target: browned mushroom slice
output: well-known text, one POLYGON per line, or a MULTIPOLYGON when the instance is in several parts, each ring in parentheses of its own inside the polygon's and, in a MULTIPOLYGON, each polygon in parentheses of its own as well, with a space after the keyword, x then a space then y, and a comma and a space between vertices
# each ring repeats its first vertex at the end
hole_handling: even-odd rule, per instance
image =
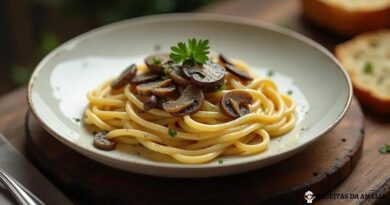
POLYGON ((212 61, 208 61, 202 65, 195 64, 195 65, 191 63, 184 63, 183 66, 183 71, 186 77, 190 78, 190 79, 192 83, 201 87, 215 87, 221 84, 224 80, 224 78, 226 71, 222 66, 216 63, 210 62, 212 61))
POLYGON ((243 80, 248 81, 250 81, 254 79, 248 74, 236 67, 235 65, 225 64, 226 71, 227 69, 229 72, 243 80))
POLYGON ((220 60, 224 65, 227 71, 240 78, 247 81, 253 80, 253 79, 250 75, 236 67, 229 59, 224 56, 225 55, 220 54, 219 57, 220 60))
POLYGON ((168 69, 168 74, 170 78, 178 84, 181 85, 188 85, 190 82, 187 78, 182 75, 182 72, 180 68, 181 67, 175 66, 172 67, 168 69))
POLYGON ((163 109, 171 114, 176 116, 180 116, 192 114, 198 111, 200 108, 204 100, 204 95, 201 89, 192 85, 188 85, 184 90, 180 97, 176 100, 173 100, 163 103, 163 109))
POLYGON ((237 118, 241 116, 245 115, 249 113, 249 105, 252 104, 253 99, 251 95, 247 92, 242 90, 237 90, 235 91, 231 91, 227 93, 222 97, 221 102, 220 101, 222 111, 228 116, 232 118, 237 118))
POLYGON ((222 54, 219 54, 219 59, 223 64, 227 64, 234 65, 234 63, 230 61, 227 57, 222 54))
POLYGON ((157 107, 158 103, 158 98, 156 96, 152 95, 144 102, 143 109, 145 111, 147 111, 157 107))
POLYGON ((156 54, 148 56, 144 61, 148 68, 153 72, 158 74, 162 74, 164 71, 164 64, 166 64, 170 59, 169 54, 165 53, 160 53, 162 54, 156 54))
POLYGON ((107 132, 103 131, 99 132, 97 132, 94 137, 93 145, 97 148, 103 150, 111 150, 115 149, 116 143, 106 138, 106 136, 107 132))
POLYGON ((135 76, 131 81, 131 83, 135 84, 139 84, 149 82, 157 79, 161 76, 160 75, 149 72, 145 72, 135 76))
POLYGON ((159 97, 158 100, 156 108, 161 109, 163 109, 163 103, 167 102, 168 101, 174 100, 178 98, 177 96, 171 95, 173 96, 163 97, 159 97))
POLYGON ((138 94, 143 95, 148 95, 152 94, 152 90, 156 88, 158 88, 165 87, 171 85, 172 81, 171 79, 165 79, 167 80, 162 80, 145 83, 137 85, 136 89, 138 93, 138 94))
POLYGON ((156 88, 155 87, 152 91, 153 94, 160 97, 165 97, 173 95, 175 93, 176 87, 172 85, 173 86, 166 87, 156 88))
POLYGON ((131 81, 136 74, 137 70, 137 66, 135 64, 131 64, 127 69, 120 74, 120 76, 111 83, 111 88, 114 89, 119 89, 123 87, 131 81))

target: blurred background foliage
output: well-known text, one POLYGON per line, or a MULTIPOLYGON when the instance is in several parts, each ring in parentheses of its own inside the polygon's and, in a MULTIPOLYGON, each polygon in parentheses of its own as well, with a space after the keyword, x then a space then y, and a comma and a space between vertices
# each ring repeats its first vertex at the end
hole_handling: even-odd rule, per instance
POLYGON ((18 86, 26 84, 36 64, 47 54, 63 42, 79 34, 100 26, 117 21, 125 19, 139 16, 163 13, 180 12, 188 12, 215 1, 216 0, 0 0, 0 94, 12 89, 18 86))

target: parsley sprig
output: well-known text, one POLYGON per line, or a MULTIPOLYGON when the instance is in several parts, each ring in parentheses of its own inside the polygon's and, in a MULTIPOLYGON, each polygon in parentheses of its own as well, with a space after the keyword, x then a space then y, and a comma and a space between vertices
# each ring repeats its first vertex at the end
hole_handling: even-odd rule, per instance
POLYGON ((175 46, 171 47, 171 50, 170 57, 174 62, 179 63, 186 61, 192 61, 192 63, 202 64, 206 62, 208 60, 209 48, 209 41, 207 40, 197 40, 194 38, 190 39, 188 39, 187 44, 184 42, 180 42, 175 46))

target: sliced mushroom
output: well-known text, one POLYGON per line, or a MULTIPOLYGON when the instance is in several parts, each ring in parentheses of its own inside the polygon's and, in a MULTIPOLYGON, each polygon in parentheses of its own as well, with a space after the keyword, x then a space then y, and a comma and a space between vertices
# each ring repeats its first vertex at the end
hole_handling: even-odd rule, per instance
POLYGON ((157 96, 161 97, 165 97, 170 96, 174 94, 176 90, 176 87, 172 85, 172 86, 167 87, 163 87, 157 88, 152 89, 152 93, 157 96))
POLYGON ((172 67, 168 69, 168 74, 170 78, 178 84, 181 85, 188 85, 190 82, 187 78, 183 76, 181 69, 179 66, 172 66, 172 67))
POLYGON ((143 95, 148 95, 152 94, 152 90, 156 88, 158 88, 165 87, 171 85, 172 81, 171 79, 165 79, 167 80, 162 80, 145 83, 137 85, 136 89, 138 93, 138 94, 143 95))
POLYGON ((247 73, 243 71, 238 68, 227 58, 224 55, 220 54, 219 57, 220 60, 224 65, 227 71, 240 78, 243 80, 248 81, 253 80, 253 78, 247 73))
POLYGON ((137 70, 137 66, 135 64, 131 64, 127 69, 120 74, 120 76, 111 83, 111 88, 114 89, 119 89, 123 87, 131 81, 136 74, 137 70))
POLYGON ((228 116, 232 118, 236 118, 240 117, 249 113, 249 105, 252 104, 253 100, 252 96, 248 92, 241 90, 234 90, 227 93, 222 97, 221 102, 220 101, 222 111, 228 116))
POLYGON ((223 64, 227 64, 234 65, 234 63, 232 62, 226 57, 222 54, 219 54, 219 59, 223 64))
POLYGON ((158 74, 162 74, 164 71, 164 64, 165 64, 170 61, 170 59, 169 54, 165 53, 160 53, 162 54, 156 54, 148 56, 144 61, 148 68, 153 72, 158 74))
POLYGON ((188 85, 184 90, 182 94, 177 100, 173 100, 163 103, 163 109, 168 112, 176 116, 180 116, 192 114, 198 111, 200 108, 204 100, 204 95, 201 89, 192 85, 188 85))
POLYGON ((225 64, 226 71, 227 69, 229 72, 243 80, 248 81, 254 80, 253 79, 250 75, 236 67, 235 65, 225 64))
POLYGON ((158 102, 156 108, 161 109, 163 109, 163 105, 165 102, 177 99, 179 97, 174 98, 173 96, 168 96, 170 97, 160 97, 158 98, 158 102))
POLYGON ((106 138, 107 132, 103 131, 99 132, 97 132, 94 137, 93 145, 97 148, 103 150, 111 150, 115 149, 116 143, 106 138))
POLYGON ((201 87, 215 87, 221 84, 224 80, 224 78, 226 71, 222 66, 216 63, 210 62, 212 61, 208 61, 202 65, 195 64, 189 63, 184 63, 183 66, 183 71, 185 75, 189 78, 192 83, 201 87))
POLYGON ((131 83, 135 84, 139 84, 149 82, 157 79, 161 76, 160 75, 149 72, 145 72, 135 76, 131 81, 131 83))
POLYGON ((158 103, 158 98, 156 96, 152 95, 144 102, 143 109, 145 111, 147 111, 157 107, 158 103))
POLYGON ((205 92, 210 93, 218 91, 221 86, 222 85, 218 85, 214 87, 204 87, 201 89, 205 92))

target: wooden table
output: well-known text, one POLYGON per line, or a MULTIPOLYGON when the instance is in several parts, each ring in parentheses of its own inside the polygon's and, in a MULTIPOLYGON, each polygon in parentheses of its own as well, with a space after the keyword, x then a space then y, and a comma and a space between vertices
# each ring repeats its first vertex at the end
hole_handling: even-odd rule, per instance
MULTIPOLYGON (((314 204, 390 204, 390 154, 379 154, 378 149, 386 143, 390 143, 390 117, 380 117, 366 111, 365 126, 366 124, 366 135, 361 158, 350 176, 336 189, 330 193, 332 197, 319 200, 314 204), (351 194, 363 194, 374 193, 382 196, 385 195, 387 199, 383 200, 377 199, 341 199, 340 194, 351 194)), ((242 0, 238 1, 220 1, 198 11, 203 12, 217 13, 242 16, 278 24, 297 31, 315 40, 324 45, 328 49, 333 50, 335 44, 341 42, 346 39, 337 37, 312 26, 305 22, 302 18, 298 1, 290 0, 267 0, 263 1, 255 0, 242 0)), ((0 98, 0 130, 16 148, 20 152, 25 155, 25 133, 24 128, 25 116, 28 110, 26 102, 26 88, 22 87, 5 95, 0 98)))

